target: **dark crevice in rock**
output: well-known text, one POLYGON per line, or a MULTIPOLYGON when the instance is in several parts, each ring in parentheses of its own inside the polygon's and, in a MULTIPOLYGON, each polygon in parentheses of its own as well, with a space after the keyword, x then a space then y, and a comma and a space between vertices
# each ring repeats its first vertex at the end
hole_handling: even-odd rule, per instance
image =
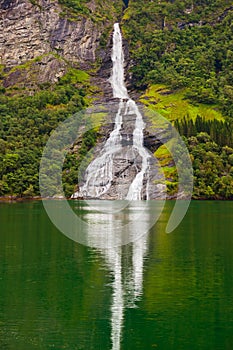
POLYGON ((5 0, 0 4, 0 8, 4 10, 6 10, 13 6, 13 0, 5 0))

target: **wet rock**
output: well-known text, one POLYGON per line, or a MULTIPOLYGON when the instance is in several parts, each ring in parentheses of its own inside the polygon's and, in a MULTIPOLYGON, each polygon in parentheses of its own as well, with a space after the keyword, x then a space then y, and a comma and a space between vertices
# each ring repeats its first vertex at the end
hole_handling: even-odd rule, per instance
MULTIPOLYGON (((127 110, 127 101, 125 101, 122 110, 122 118, 123 123, 120 130, 121 139, 120 144, 120 148, 116 143, 116 148, 106 148, 106 142, 114 128, 114 123, 119 107, 119 99, 112 99, 107 106, 108 112, 106 116, 108 122, 99 129, 99 140, 93 152, 93 159, 91 164, 96 161, 96 165, 86 169, 80 177, 78 189, 72 198, 78 198, 91 199, 95 198, 102 199, 126 199, 130 187, 135 178, 142 168, 142 158, 138 150, 133 143, 133 136, 135 128, 136 114, 128 114, 123 112, 127 110)), ((156 159, 150 149, 154 152, 161 144, 156 138, 156 136, 145 131, 147 137, 144 141, 148 146, 147 151, 150 156, 148 159, 148 168, 143 178, 143 186, 141 196, 142 199, 159 199, 164 198, 166 187, 164 184, 164 176, 156 159)))

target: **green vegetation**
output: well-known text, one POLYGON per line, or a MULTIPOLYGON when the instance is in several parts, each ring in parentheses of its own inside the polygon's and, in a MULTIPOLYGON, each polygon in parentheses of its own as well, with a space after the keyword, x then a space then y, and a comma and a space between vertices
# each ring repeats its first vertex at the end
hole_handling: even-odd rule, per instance
POLYGON ((210 120, 215 119, 220 120, 224 120, 222 113, 219 110, 218 106, 210 105, 208 104, 198 103, 186 98, 186 94, 187 90, 184 88, 177 90, 174 92, 170 89, 163 85, 156 84, 151 86, 147 89, 146 93, 141 96, 140 101, 145 105, 161 114, 164 117, 172 121, 179 119, 181 119, 186 116, 191 119, 195 119, 197 115, 201 115, 205 117, 205 119, 210 120))
POLYGON ((172 156, 165 145, 160 146, 155 153, 155 156, 158 160, 164 174, 166 186, 167 188, 167 194, 172 196, 176 194, 178 189, 178 176, 176 167, 173 160, 172 156))
POLYGON ((56 128, 59 123, 87 105, 87 101, 85 97, 90 88, 89 77, 87 73, 73 68, 54 85, 46 86, 45 90, 39 90, 32 96, 20 95, 22 94, 11 96, 11 90, 0 94, 0 115, 1 119, 0 126, 0 195, 25 196, 39 195, 38 175, 40 158, 46 142, 52 130, 56 128))
POLYGON ((95 0, 94 4, 88 0, 58 0, 58 1, 62 8, 62 13, 61 11, 60 16, 68 18, 71 21, 76 21, 81 19, 79 18, 85 17, 89 18, 94 22, 102 22, 104 23, 108 22, 112 22, 113 18, 122 11, 123 3, 117 0, 111 1, 95 0))
POLYGON ((62 15, 67 16, 71 19, 78 19, 76 18, 81 16, 79 15, 84 15, 88 16, 90 13, 90 12, 89 8, 85 5, 90 1, 86 0, 58 0, 59 4, 62 5, 63 9, 63 11, 62 15))
POLYGON ((124 33, 130 44, 131 56, 134 62, 131 68, 133 76, 132 82, 135 89, 142 89, 152 84, 164 84, 173 90, 185 88, 185 96, 194 102, 220 106, 223 114, 227 116, 233 116, 233 105, 232 101, 233 91, 233 53, 232 49, 233 43, 233 30, 232 21, 233 13, 232 2, 228 0, 182 1, 177 0, 155 1, 146 0, 143 2, 136 0, 129 3, 129 7, 126 11, 124 19, 124 33))
MULTIPOLYGON (((194 198, 216 198, 233 199, 232 149, 233 145, 233 62, 233 9, 232 2, 228 0, 179 0, 143 1, 136 0, 131 2, 123 17, 123 28, 124 34, 130 44, 130 54, 133 63, 130 68, 132 76, 131 81, 133 89, 142 91, 140 101, 151 109, 156 111, 173 123, 186 142, 193 162, 194 174, 194 198)), ((164 144, 155 153, 163 168, 169 194, 173 195, 177 189, 177 174, 172 157, 164 144)), ((156 119, 151 122, 156 125, 156 119)))
POLYGON ((98 127, 87 131, 82 135, 82 139, 80 143, 78 152, 71 150, 66 157, 63 168, 63 179, 62 177, 63 185, 63 189, 66 197, 70 197, 77 189, 76 187, 79 178, 80 181, 80 174, 82 174, 82 171, 85 170, 89 163, 92 159, 92 152, 90 155, 89 152, 95 145, 97 141, 98 137, 98 127))
POLYGON ((227 146, 221 147, 214 142, 207 133, 202 132, 194 136, 190 137, 186 139, 189 151, 193 159, 194 179, 194 187, 193 198, 224 199, 233 199, 233 148, 227 146))
MULTIPOLYGON (((216 142, 212 141, 210 136, 205 132, 199 132, 194 136, 184 137, 193 164, 194 178, 194 182, 193 199, 233 199, 233 148, 226 146, 219 146, 216 142)), ((175 165, 171 155, 164 144, 155 153, 156 158, 158 159, 162 167, 166 181, 167 189, 168 194, 172 196, 177 192, 178 186, 178 178, 175 165)))
POLYGON ((194 136, 201 132, 206 132, 210 137, 212 141, 216 142, 219 146, 224 146, 229 145, 227 146, 233 147, 233 135, 232 131, 233 127, 233 120, 230 119, 226 121, 210 120, 206 120, 199 116, 193 121, 191 118, 184 118, 181 120, 176 120, 174 124, 179 133, 187 137, 194 136))

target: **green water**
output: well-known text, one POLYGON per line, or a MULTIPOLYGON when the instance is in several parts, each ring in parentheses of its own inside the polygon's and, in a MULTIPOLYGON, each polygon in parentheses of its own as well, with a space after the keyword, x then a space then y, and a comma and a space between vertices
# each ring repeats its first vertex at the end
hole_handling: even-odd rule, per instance
POLYGON ((173 206, 172 202, 167 203, 162 215, 148 236, 143 237, 134 244, 130 244, 121 249, 104 250, 87 247, 72 241, 58 231, 48 219, 41 202, 35 202, 11 204, 0 204, 1 230, 0 263, 0 349, 20 350, 47 349, 123 350, 160 349, 164 350, 225 349, 233 350, 233 202, 217 202, 192 202, 187 215, 179 227, 171 234, 164 233, 165 227, 173 206))

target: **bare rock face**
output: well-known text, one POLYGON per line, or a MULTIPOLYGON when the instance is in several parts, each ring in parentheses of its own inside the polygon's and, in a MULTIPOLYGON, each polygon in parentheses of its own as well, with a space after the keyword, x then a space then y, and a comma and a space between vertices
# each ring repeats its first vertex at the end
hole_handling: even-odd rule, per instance
POLYGON ((42 84, 46 82, 57 82, 59 78, 65 74, 67 70, 67 65, 65 61, 61 59, 55 57, 51 54, 49 54, 40 59, 41 60, 32 61, 24 67, 21 67, 17 69, 12 69, 5 77, 3 84, 5 88, 9 87, 17 83, 17 87, 22 87, 26 86, 32 89, 39 84, 42 84))
POLYGON ((94 62, 96 58, 95 53, 96 48, 100 35, 95 24, 89 19, 80 17, 80 21, 76 22, 69 21, 68 19, 60 17, 61 9, 57 1, 45 0, 39 0, 36 6, 27 0, 5 0, 0 2, 0 8, 1 12, 0 25, 1 29, 0 34, 0 47, 1 63, 7 66, 13 66, 21 64, 36 57, 50 52, 56 50, 63 57, 68 60, 78 61, 79 63, 94 62))
MULTIPOLYGON (((67 63, 78 64, 81 69, 89 69, 97 60, 96 54, 101 34, 103 33, 104 27, 110 23, 108 20, 95 22, 91 19, 91 16, 85 16, 80 15, 75 21, 68 18, 62 12, 63 10, 56 0, 38 0, 32 3, 28 0, 0 0, 0 63, 6 67, 9 71, 12 67, 24 64, 39 57, 44 59, 39 62, 33 62, 32 70, 36 71, 39 82, 55 82, 60 75, 64 74, 67 63), (54 56, 42 57, 52 53, 56 54, 63 59, 63 63, 54 56)), ((25 79, 25 76, 15 71, 13 75, 8 76, 5 86, 7 87, 19 80, 25 79)), ((95 7, 95 1, 93 0, 87 4, 91 13, 95 7)))

